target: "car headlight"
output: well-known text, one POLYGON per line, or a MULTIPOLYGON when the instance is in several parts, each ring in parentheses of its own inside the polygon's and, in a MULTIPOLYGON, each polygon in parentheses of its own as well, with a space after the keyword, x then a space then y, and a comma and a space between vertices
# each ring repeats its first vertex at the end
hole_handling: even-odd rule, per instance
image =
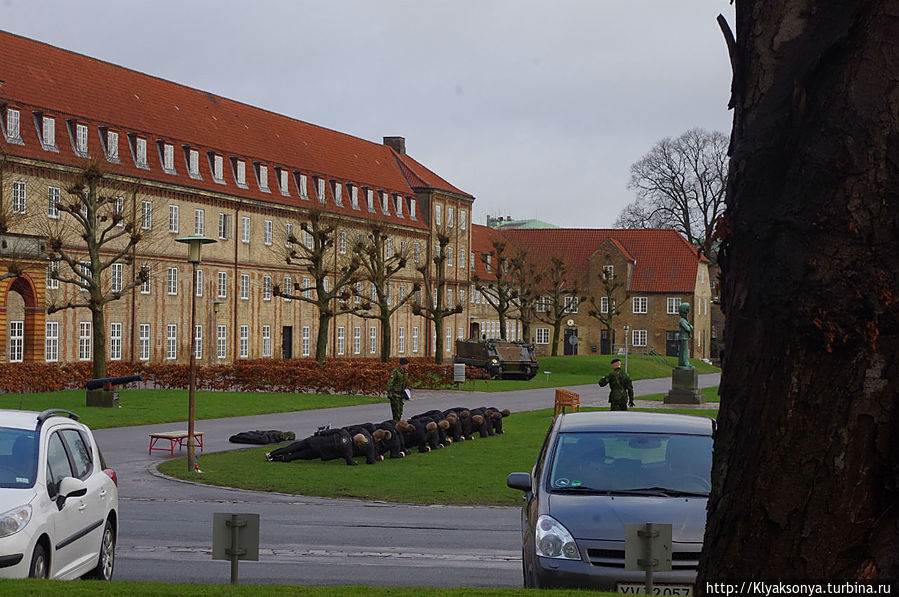
POLYGON ((4 537, 12 535, 20 531, 27 525, 31 518, 32 512, 32 506, 27 504, 1 514, 0 515, 0 537, 4 537))
POLYGON ((536 542, 536 555, 544 557, 562 559, 581 559, 577 546, 572 536, 564 526, 553 518, 547 515, 541 515, 538 519, 536 526, 535 538, 536 542))

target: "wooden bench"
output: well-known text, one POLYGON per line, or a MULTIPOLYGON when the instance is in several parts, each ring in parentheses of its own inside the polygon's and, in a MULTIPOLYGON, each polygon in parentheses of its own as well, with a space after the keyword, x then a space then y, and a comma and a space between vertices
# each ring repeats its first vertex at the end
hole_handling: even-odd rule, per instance
MULTIPOLYGON (((179 450, 187 444, 188 432, 176 430, 172 431, 153 433, 149 434, 149 449, 148 454, 151 454, 153 450, 169 450, 172 456, 177 443, 179 450), (156 443, 162 440, 171 442, 169 447, 163 446, 157 448, 156 443)), ((203 450, 203 433, 195 430, 194 435, 195 440, 201 451, 203 450)))
POLYGON ((566 408, 571 409, 571 412, 580 411, 580 405, 579 394, 565 389, 555 389, 554 417, 561 413, 564 413, 566 408))

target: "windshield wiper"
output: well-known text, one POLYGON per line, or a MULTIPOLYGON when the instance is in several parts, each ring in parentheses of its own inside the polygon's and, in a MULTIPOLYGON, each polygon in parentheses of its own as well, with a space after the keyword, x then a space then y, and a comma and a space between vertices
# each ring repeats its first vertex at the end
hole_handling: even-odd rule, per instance
POLYGON ((637 495, 660 495, 668 497, 708 497, 708 492, 692 492, 662 487, 651 487, 649 488, 638 488, 622 490, 622 493, 637 495))

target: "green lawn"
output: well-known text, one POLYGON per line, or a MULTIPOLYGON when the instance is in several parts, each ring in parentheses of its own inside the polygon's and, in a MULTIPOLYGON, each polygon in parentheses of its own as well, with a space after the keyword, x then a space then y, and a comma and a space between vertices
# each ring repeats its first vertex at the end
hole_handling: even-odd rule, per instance
MULTIPOLYGON (((0 394, 0 408, 41 411, 50 408, 61 408, 77 413, 81 421, 94 429, 183 421, 187 420, 188 390, 159 390, 125 389, 120 391, 120 408, 86 407, 86 394, 84 390, 70 390, 54 392, 29 394, 0 394)), ((220 418, 347 406, 368 403, 386 402, 385 398, 329 394, 292 394, 265 392, 221 392, 197 391, 195 398, 195 419, 220 418)))
MULTIPOLYGON (((69 597, 116 597, 126 594, 130 597, 171 597, 175 595, 189 595, 193 597, 292 597, 301 595, 305 597, 360 597, 418 597, 423 594, 433 597, 506 597, 533 595, 534 590, 514 589, 451 588, 391 588, 359 586, 312 587, 294 585, 274 585, 182 584, 155 582, 123 582, 19 580, 0 580, 0 594, 10 597, 26 596, 41 597, 55 597, 62 595, 69 597)), ((572 597, 585 595, 585 591, 569 590, 540 590, 541 597, 572 597)), ((616 593, 593 592, 589 594, 604 597, 613 597, 616 593)), ((227 563, 223 563, 223 578, 227 577, 227 563)))
MULTIPOLYGON (((505 434, 460 443, 425 454, 414 453, 403 459, 388 459, 375 465, 366 465, 361 457, 359 466, 349 468, 342 460, 322 461, 267 462, 263 455, 275 445, 199 456, 201 476, 187 472, 184 459, 170 460, 160 464, 159 470, 171 476, 196 480, 211 484, 257 490, 327 497, 343 497, 411 503, 436 504, 518 506, 521 502, 521 492, 507 488, 506 478, 510 472, 529 472, 552 421, 552 408, 516 414, 504 419, 505 434)), ((661 411, 715 417, 716 410, 666 410, 661 411)))
MULTIPOLYGON (((504 391, 520 389, 549 388, 589 384, 595 384, 597 380, 611 370, 610 361, 619 356, 609 355, 577 355, 579 356, 538 357, 539 371, 536 377, 529 381, 509 380, 475 380, 464 383, 463 389, 483 391, 504 391), (543 372, 551 371, 549 377, 543 372)), ((633 380, 664 377, 670 378, 677 361, 676 357, 628 355, 628 373, 633 380)), ((699 374, 720 372, 719 368, 693 358, 691 362, 699 374)))

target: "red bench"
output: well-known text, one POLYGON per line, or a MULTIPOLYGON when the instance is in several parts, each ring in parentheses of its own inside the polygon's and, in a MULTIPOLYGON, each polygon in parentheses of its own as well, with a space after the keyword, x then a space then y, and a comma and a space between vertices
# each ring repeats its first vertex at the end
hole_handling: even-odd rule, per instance
MULTIPOLYGON (((169 450, 172 456, 177 443, 179 450, 187 444, 188 432, 176 430, 149 434, 149 449, 148 454, 155 450, 160 450, 162 451, 169 450), (160 441, 169 440, 170 446, 165 446, 157 447, 156 444, 160 441)), ((198 431, 194 431, 195 444, 199 447, 201 452, 203 449, 203 433, 198 431)))

